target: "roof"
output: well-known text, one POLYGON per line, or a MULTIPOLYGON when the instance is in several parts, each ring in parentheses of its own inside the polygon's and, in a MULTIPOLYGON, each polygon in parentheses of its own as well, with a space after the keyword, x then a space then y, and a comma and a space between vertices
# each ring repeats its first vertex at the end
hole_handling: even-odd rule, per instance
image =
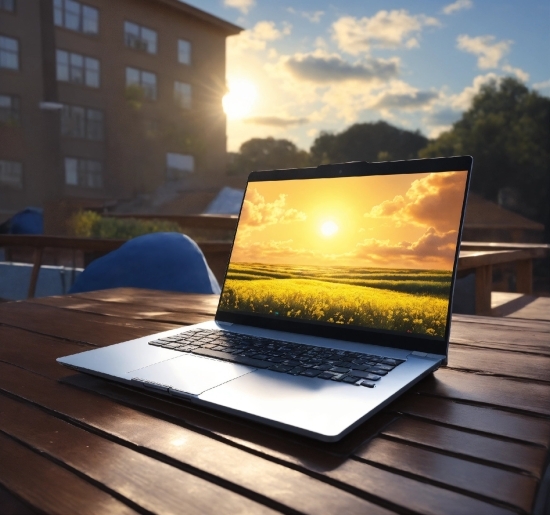
POLYGON ((475 193, 469 193, 465 219, 465 227, 472 228, 518 229, 524 229, 541 231, 544 230, 544 225, 526 218, 516 213, 503 208, 497 204, 487 200, 475 193))
POLYGON ((180 0, 153 0, 157 2, 176 9, 195 18, 215 26, 223 31, 229 36, 238 34, 244 30, 243 28, 226 21, 208 13, 183 2, 180 0))

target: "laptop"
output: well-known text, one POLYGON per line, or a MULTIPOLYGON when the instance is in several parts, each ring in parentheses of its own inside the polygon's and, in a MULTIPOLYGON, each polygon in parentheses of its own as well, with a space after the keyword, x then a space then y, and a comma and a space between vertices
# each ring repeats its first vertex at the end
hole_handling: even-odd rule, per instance
POLYGON ((224 412, 322 441, 337 441, 447 361, 453 293, 465 207, 472 165, 471 156, 376 163, 359 162, 325 165, 313 168, 252 172, 249 176, 215 320, 57 359, 59 363, 73 369, 224 412))

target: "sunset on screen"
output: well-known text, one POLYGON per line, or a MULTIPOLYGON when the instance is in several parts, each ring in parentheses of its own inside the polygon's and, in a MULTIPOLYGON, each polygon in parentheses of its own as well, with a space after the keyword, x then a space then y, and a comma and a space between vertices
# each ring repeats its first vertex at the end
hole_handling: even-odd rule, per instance
POLYGON ((464 196, 467 172, 450 172, 297 180, 250 182, 246 192, 221 304, 224 309, 330 323, 356 325, 440 337, 444 335, 449 302, 452 270, 456 251, 459 225, 464 196))

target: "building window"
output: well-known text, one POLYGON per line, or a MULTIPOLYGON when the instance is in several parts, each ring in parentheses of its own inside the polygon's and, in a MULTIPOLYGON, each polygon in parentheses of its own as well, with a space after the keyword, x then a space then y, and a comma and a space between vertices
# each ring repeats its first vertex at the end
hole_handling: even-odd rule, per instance
POLYGON ((57 50, 56 54, 57 66, 57 80, 67 82, 78 84, 84 84, 89 87, 99 88, 99 76, 100 72, 99 61, 93 58, 61 50, 57 50))
POLYGON ((98 26, 99 14, 97 9, 73 0, 54 0, 54 21, 55 25, 86 34, 98 34, 98 26))
POLYGON ((19 44, 17 40, 9 37, 4 36, 0 36, 0 68, 5 68, 15 70, 19 70, 19 44))
POLYGON ((98 189, 103 187, 103 181, 102 172, 103 167, 101 162, 96 160, 67 157, 65 159, 65 182, 67 185, 98 189))
POLYGON ((191 43, 188 41, 180 39, 178 42, 178 62, 183 64, 190 65, 191 63, 191 43))
POLYGON ((0 0, 0 9, 5 11, 14 12, 15 10, 15 0, 0 0))
POLYGON ((22 163, 13 161, 0 160, 0 186, 6 186, 11 187, 17 189, 23 189, 23 178, 22 163))
POLYGON ((124 31, 125 45, 131 48, 144 51, 151 54, 157 54, 157 32, 142 26, 126 21, 124 24, 124 31))
POLYGON ((71 105, 64 105, 61 117, 61 132, 62 136, 87 139, 90 140, 100 141, 104 139, 104 116, 101 110, 71 105))
POLYGON ((156 74, 128 67, 126 70, 126 86, 138 86, 142 88, 145 98, 151 100, 157 100, 157 79, 156 74))
POLYGON ((0 125, 12 126, 16 126, 20 125, 20 101, 19 97, 11 95, 0 95, 0 125))
POLYGON ((174 86, 174 96, 175 100, 179 106, 185 109, 191 109, 191 85, 186 83, 175 81, 174 86))
POLYGON ((186 155, 175 153, 166 153, 166 169, 167 179, 172 180, 181 179, 189 173, 194 171, 194 157, 190 155, 186 155))

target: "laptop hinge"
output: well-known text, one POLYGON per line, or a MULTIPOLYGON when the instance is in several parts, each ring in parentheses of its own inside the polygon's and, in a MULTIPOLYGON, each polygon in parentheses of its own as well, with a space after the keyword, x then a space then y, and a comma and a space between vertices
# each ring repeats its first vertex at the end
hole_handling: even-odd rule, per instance
POLYGON ((233 325, 235 325, 234 324, 230 322, 216 321, 217 325, 224 327, 229 327, 233 325))
POLYGON ((413 352, 409 354, 409 356, 413 356, 419 358, 420 358, 437 361, 441 361, 445 359, 445 356, 436 354, 432 354, 418 351, 413 351, 413 352))

